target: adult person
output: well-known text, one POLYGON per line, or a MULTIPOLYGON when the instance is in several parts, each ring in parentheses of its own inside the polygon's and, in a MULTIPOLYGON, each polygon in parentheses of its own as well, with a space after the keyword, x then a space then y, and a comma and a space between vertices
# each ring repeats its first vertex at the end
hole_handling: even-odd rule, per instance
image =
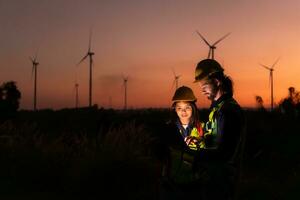
POLYGON ((211 102, 210 112, 208 121, 205 125, 204 130, 204 138, 205 148, 202 149, 197 157, 198 168, 202 170, 202 172, 199 171, 199 176, 205 177, 204 189, 201 195, 203 199, 220 199, 224 200, 235 199, 236 185, 238 179, 241 157, 243 148, 245 120, 243 112, 237 101, 233 97, 233 83, 230 77, 224 74, 224 70, 216 60, 210 59, 205 59, 198 63, 195 70, 195 82, 199 84, 202 94, 208 98, 211 102))

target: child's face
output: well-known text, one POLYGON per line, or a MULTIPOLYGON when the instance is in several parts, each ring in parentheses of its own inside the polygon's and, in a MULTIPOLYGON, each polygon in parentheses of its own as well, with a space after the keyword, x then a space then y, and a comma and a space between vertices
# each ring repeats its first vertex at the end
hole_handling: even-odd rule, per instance
POLYGON ((191 107, 190 103, 182 101, 178 101, 180 102, 177 102, 175 106, 175 110, 182 124, 188 124, 190 121, 190 119, 192 115, 192 105, 191 107))

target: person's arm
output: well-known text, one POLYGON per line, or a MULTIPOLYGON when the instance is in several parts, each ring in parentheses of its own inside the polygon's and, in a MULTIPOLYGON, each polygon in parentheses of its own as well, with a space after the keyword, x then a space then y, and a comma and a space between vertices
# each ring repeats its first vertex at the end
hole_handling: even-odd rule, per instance
POLYGON ((237 105, 232 104, 228 104, 222 109, 221 109, 219 114, 217 117, 218 131, 217 129, 218 141, 218 146, 217 150, 220 158, 228 161, 232 159, 235 153, 235 152, 239 145, 241 134, 243 122, 243 118, 241 110, 239 106, 237 105))

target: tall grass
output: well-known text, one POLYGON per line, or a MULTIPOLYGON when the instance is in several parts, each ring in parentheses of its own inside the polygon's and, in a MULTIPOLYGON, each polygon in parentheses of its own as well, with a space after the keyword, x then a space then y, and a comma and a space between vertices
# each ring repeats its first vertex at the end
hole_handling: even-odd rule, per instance
MULTIPOLYGON (((56 198, 67 199, 103 199, 106 194, 112 198, 135 199, 157 199, 157 182, 160 174, 160 131, 161 125, 169 116, 169 110, 136 110, 123 112, 110 110, 64 110, 60 111, 20 112, 15 119, 0 123, 0 199, 18 199, 26 197, 30 199, 52 199, 56 198)), ((240 195, 240 200, 265 199, 296 199, 300 197, 298 190, 300 183, 300 151, 298 145, 300 138, 300 126, 299 119, 291 119, 279 113, 260 112, 248 110, 246 114, 247 120, 247 135, 240 195)), ((203 118, 207 111, 201 112, 203 118)))
POLYGON ((132 199, 152 199, 156 188, 155 181, 156 171, 155 160, 152 156, 150 145, 157 140, 148 133, 142 125, 138 125, 135 121, 129 121, 115 127, 111 126, 107 131, 102 131, 105 129, 99 129, 96 137, 91 137, 88 132, 70 132, 62 131, 55 137, 42 133, 37 127, 35 123, 31 124, 26 123, 22 124, 14 125, 12 121, 8 121, 0 125, 1 160, 0 171, 0 180, 1 194, 9 195, 26 194, 47 194, 68 195, 85 198, 86 194, 101 197, 105 195, 120 197, 126 196, 132 199))

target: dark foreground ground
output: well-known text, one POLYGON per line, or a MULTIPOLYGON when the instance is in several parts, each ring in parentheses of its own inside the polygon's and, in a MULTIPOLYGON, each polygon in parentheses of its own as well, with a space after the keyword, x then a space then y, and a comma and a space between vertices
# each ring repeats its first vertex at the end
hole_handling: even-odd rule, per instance
MULTIPOLYGON (((0 199, 114 199, 118 198, 127 199, 157 199, 157 189, 160 163, 159 158, 159 138, 158 134, 162 123, 170 117, 169 110, 161 109, 154 109, 121 111, 94 109, 81 109, 77 110, 64 110, 56 111, 46 110, 35 112, 22 111, 9 120, 2 120, 0 127, 0 199)), ((261 112, 247 109, 246 113, 247 123, 247 134, 239 195, 239 200, 266 199, 274 200, 289 199, 300 199, 300 149, 299 145, 300 137, 300 120, 275 112, 261 112)), ((201 115, 204 121, 208 110, 201 110, 201 115)))

